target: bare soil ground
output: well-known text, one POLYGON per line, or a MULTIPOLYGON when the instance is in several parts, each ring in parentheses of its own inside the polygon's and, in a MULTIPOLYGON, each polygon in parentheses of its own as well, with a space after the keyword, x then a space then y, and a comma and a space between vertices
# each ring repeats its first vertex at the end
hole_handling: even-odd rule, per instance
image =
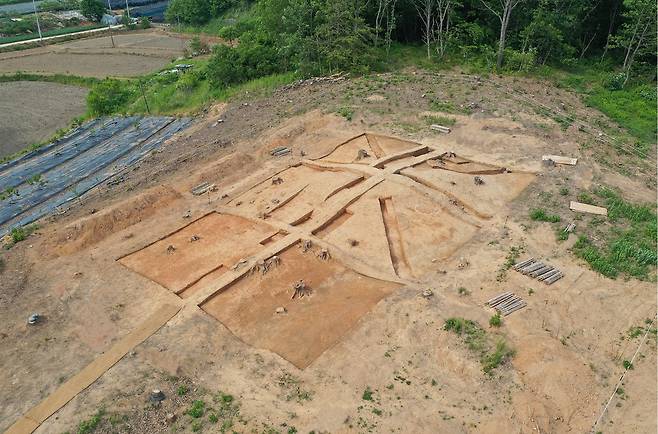
MULTIPOLYGON (((182 311, 44 423, 36 433, 72 431, 102 408, 96 432, 369 432, 560 433, 589 431, 642 338, 627 331, 656 316, 655 283, 604 279, 568 251, 574 239, 559 244, 549 224, 529 222, 527 211, 563 185, 575 192, 599 182, 617 187, 631 200, 655 199, 655 163, 624 155, 577 126, 563 126, 487 83, 472 84, 414 70, 338 82, 297 86, 211 108, 194 125, 143 161, 118 184, 102 186, 64 214, 44 221, 38 232, 2 254, 0 315, 3 319, 0 382, 8 392, 0 400, 0 429, 5 428, 140 323, 163 302, 182 304, 182 311), (504 339, 517 354, 487 375, 478 358, 455 334, 443 330, 444 321, 453 316, 478 321, 493 339, 504 339), (561 267, 566 276, 550 287, 504 267, 512 247, 561 267), (486 327, 492 311, 483 305, 489 297, 510 290, 524 298, 529 306, 506 317, 500 330, 486 327), (580 157, 576 167, 543 167, 540 155, 550 153, 580 157), (452 133, 443 136, 428 129, 428 118, 453 117, 452 133), (216 183, 217 190, 194 197, 189 189, 202 182, 216 183), (147 403, 151 389, 162 389, 167 397, 158 407, 147 403), (44 315, 44 322, 32 328, 24 323, 33 311, 44 315), (276 158, 268 152, 276 146, 290 146, 292 155, 276 158), (307 286, 303 297, 294 296, 292 284, 302 278, 307 286), (457 154, 440 165, 430 163, 449 150, 457 154), (339 109, 352 112, 350 121, 333 113, 339 109), (474 172, 486 181, 482 186, 473 182, 474 172)), ((654 432, 656 421, 656 336, 650 335, 598 430, 619 433, 654 432)), ((493 78, 494 84, 517 88, 585 121, 607 121, 567 92, 536 81, 493 78)), ((551 205, 566 216, 569 196, 551 205)))
POLYGON ((12 154, 31 144, 40 142, 48 139, 59 129, 68 126, 72 119, 83 114, 86 109, 86 99, 87 89, 78 87, 53 83, 31 82, 8 82, 0 84, 0 138, 0 157, 12 154))
POLYGON ((67 74, 80 76, 101 78, 112 77, 128 77, 140 75, 157 70, 183 54, 188 44, 188 39, 157 29, 120 33, 113 36, 105 36, 83 39, 20 51, 0 53, 0 73, 11 73, 22 72, 46 74, 67 74))

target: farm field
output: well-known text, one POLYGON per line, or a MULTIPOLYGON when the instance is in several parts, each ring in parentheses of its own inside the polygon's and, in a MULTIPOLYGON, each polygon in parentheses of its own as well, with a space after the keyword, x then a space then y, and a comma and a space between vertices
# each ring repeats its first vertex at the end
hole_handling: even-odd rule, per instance
POLYGON ((83 114, 86 110, 85 98, 88 90, 81 87, 52 83, 25 81, 27 82, 10 82, 0 83, 0 149, 0 158, 21 150, 27 146, 49 139, 57 130, 68 126, 72 119, 83 114), (21 100, 21 105, 15 102, 21 100))
POLYGON ((46 74, 66 74, 87 77, 103 78, 110 77, 132 77, 155 71, 182 55, 188 44, 188 39, 173 36, 157 29, 148 30, 77 40, 19 51, 0 53, 0 73, 8 74, 20 72, 46 74))

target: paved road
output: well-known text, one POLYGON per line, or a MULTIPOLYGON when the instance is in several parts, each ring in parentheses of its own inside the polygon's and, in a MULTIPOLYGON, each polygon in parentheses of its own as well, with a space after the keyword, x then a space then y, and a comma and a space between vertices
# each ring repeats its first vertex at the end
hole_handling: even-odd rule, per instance
MULTIPOLYGON (((61 35, 51 36, 42 38, 43 41, 54 40, 54 39, 63 38, 73 35, 77 35, 92 34, 107 31, 108 27, 99 28, 77 32, 70 33, 61 35)), ((0 44, 0 48, 12 46, 19 45, 27 43, 32 43, 39 39, 37 34, 33 39, 24 40, 20 41, 3 44, 0 44)), ((109 27, 114 30, 119 29, 123 27, 123 25, 117 25, 109 27)))

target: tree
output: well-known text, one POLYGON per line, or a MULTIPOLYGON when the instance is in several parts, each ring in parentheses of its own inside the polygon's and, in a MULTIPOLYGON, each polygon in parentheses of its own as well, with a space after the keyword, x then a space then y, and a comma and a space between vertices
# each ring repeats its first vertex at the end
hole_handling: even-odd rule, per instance
POLYGON ((437 0, 437 18, 435 21, 435 26, 434 30, 436 43, 436 50, 439 57, 443 57, 445 53, 447 42, 447 38, 450 27, 450 15, 453 4, 452 0, 437 0))
POLYGON ((624 8, 622 15, 624 19, 624 23, 619 32, 614 38, 614 45, 624 49, 624 60, 622 68, 625 75, 623 86, 627 83, 636 60, 645 56, 651 57, 655 63, 656 33, 656 0, 624 0, 623 4, 624 8))
POLYGON ((372 55, 371 44, 374 38, 373 29, 367 25, 361 15, 361 5, 352 0, 332 0, 326 2, 320 9, 320 23, 316 28, 313 35, 313 46, 319 55, 319 62, 316 66, 317 72, 324 72, 325 68, 331 73, 337 70, 360 70, 367 69, 374 60, 372 55))
POLYGON ((497 58, 497 67, 499 70, 502 66, 503 61, 507 30, 512 12, 515 7, 525 0, 480 0, 482 4, 498 18, 500 22, 500 33, 497 58))
POLYGON ((98 0, 81 0, 80 7, 80 11, 82 15, 89 19, 98 23, 101 19, 106 10, 102 2, 98 0))
POLYGON ((198 25, 206 23, 211 17, 211 11, 210 2, 207 0, 171 0, 165 13, 166 20, 173 23, 182 23, 194 25, 198 25))
POLYGON ((435 4, 436 0, 413 0, 414 4, 423 27, 422 36, 423 42, 426 47, 427 58, 431 58, 430 49, 434 35, 434 22, 435 4))

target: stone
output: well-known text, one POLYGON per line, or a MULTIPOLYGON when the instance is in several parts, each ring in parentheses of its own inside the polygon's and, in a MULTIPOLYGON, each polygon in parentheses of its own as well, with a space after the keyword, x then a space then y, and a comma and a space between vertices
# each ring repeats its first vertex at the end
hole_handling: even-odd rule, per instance
POLYGON ((283 314, 287 312, 287 311, 285 307, 277 307, 275 311, 276 314, 283 314))
POLYGON ((161 390, 157 389, 156 389, 151 392, 149 399, 152 403, 158 403, 162 402, 165 398, 164 394, 161 390))
POLYGON ((423 290, 422 295, 425 298, 429 298, 433 296, 434 295, 432 290, 428 288, 428 289, 423 290))

